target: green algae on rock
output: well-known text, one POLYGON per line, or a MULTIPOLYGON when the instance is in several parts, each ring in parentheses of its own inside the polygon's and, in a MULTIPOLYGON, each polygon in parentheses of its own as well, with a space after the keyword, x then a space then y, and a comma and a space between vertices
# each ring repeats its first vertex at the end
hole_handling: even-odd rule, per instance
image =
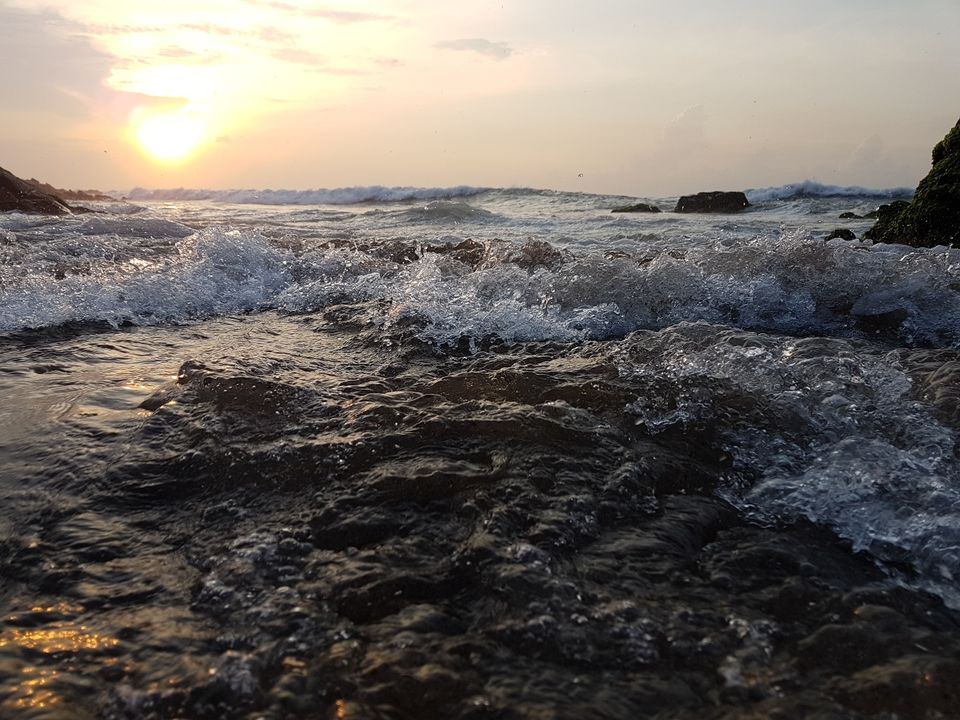
POLYGON ((932 155, 933 167, 919 185, 911 203, 896 203, 880 207, 877 222, 864 234, 865 238, 878 242, 901 243, 918 247, 932 247, 938 245, 960 246, 960 122, 934 147, 932 155))

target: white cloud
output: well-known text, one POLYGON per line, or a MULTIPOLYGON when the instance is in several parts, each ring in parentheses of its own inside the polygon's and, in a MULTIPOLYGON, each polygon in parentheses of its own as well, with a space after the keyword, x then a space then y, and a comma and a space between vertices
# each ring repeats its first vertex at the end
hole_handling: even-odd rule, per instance
POLYGON ((505 42, 496 42, 481 38, 462 38, 462 39, 440 42, 435 45, 436 48, 458 51, 467 51, 474 52, 499 60, 505 60, 514 54, 514 50, 505 42))

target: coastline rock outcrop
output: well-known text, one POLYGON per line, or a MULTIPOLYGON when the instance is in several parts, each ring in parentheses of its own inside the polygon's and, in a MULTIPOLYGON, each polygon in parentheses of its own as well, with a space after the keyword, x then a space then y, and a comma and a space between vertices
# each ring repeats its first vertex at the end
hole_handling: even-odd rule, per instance
POLYGON ((919 184, 911 202, 900 201, 879 207, 877 222, 863 236, 876 242, 900 243, 918 247, 932 247, 938 245, 960 246, 960 120, 952 130, 932 150, 932 169, 919 184))
POLYGON ((18 211, 16 212, 62 215, 72 213, 72 208, 64 201, 55 195, 43 191, 27 181, 17 177, 5 169, 0 168, 0 212, 18 211))
POLYGON ((691 195, 680 197, 674 211, 680 213, 736 213, 751 206, 743 192, 725 191, 713 191, 711 192, 702 192, 691 195))
POLYGON ((56 188, 48 183, 44 183, 34 178, 29 178, 26 182, 32 185, 40 191, 67 201, 113 201, 116 199, 95 189, 82 190, 68 190, 56 188))
POLYGON ((660 208, 654 205, 645 203, 636 203, 636 204, 618 207, 611 210, 612 213, 659 213, 661 212, 660 208))

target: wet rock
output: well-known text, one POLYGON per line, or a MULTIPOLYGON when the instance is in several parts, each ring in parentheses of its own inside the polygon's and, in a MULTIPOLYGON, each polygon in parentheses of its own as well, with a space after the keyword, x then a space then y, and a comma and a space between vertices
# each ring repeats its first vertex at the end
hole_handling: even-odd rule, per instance
POLYGON ((37 190, 64 200, 73 201, 114 201, 115 199, 97 190, 68 190, 56 188, 48 183, 44 183, 34 178, 31 178, 25 181, 34 186, 37 190))
POLYGON ((61 215, 70 214, 72 209, 65 201, 55 195, 42 191, 32 184, 15 176, 7 170, 0 168, 0 212, 15 212, 61 215))
POLYGON ((960 357, 953 351, 929 351, 912 360, 918 366, 915 378, 915 392, 918 397, 930 404, 939 420, 956 428, 960 428, 960 357))
MULTIPOLYGON (((880 210, 874 210, 862 215, 849 211, 840 214, 838 219, 877 219, 880 210)), ((887 207, 886 205, 881 207, 887 207)))
POLYGON ((850 677, 834 683, 835 691, 845 705, 856 711, 873 717, 882 713, 907 720, 924 720, 928 718, 960 717, 960 664, 956 660, 921 656, 906 656, 888 664, 869 668, 850 677))
POLYGON ((836 228, 824 240, 829 241, 835 239, 852 240, 856 240, 857 238, 856 234, 852 231, 846 228, 836 228))
POLYGON ((357 513, 354 517, 337 519, 328 513, 321 514, 312 522, 313 542, 318 548, 332 550, 343 550, 349 547, 361 548, 378 543, 396 534, 400 527, 399 523, 389 516, 371 511, 357 513))
POLYGON ((857 326, 861 329, 867 332, 878 333, 893 333, 899 330, 903 323, 909 316, 908 310, 901 308, 896 308, 890 310, 865 313, 853 313, 857 326))
POLYGON ((563 257, 561 251, 556 248, 549 243, 541 240, 530 240, 523 245, 518 256, 513 259, 519 267, 530 270, 540 268, 555 269, 562 263, 563 257))
POLYGON ((932 247, 938 245, 960 246, 960 120, 956 125, 934 149, 932 155, 933 166, 928 174, 919 184, 913 199, 909 203, 902 201, 878 208, 877 223, 864 234, 866 238, 879 242, 901 243, 918 247, 932 247))
POLYGON ((654 205, 645 203, 636 203, 636 204, 617 207, 611 210, 612 213, 659 213, 661 212, 660 208, 654 205))
POLYGON ((680 213, 737 213, 750 206, 744 193, 737 191, 714 191, 710 192, 702 192, 691 195, 680 197, 674 211, 680 213))
POLYGON ((439 254, 446 255, 456 260, 472 267, 478 266, 482 261, 486 253, 486 246, 481 242, 471 239, 467 239, 455 244, 437 245, 432 245, 425 248, 426 251, 439 254))
POLYGON ((886 661, 891 653, 893 643, 889 636, 877 632, 877 629, 866 624, 828 625, 821 628, 814 634, 800 642, 798 646, 798 666, 805 671, 820 669, 826 669, 845 674, 850 674, 886 661))

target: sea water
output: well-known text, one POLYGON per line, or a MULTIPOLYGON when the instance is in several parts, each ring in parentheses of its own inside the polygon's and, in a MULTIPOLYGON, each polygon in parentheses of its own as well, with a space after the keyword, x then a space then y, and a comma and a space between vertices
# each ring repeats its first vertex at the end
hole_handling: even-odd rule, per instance
POLYGON ((665 213, 611 214, 636 198, 526 189, 369 187, 314 191, 133 190, 124 201, 91 204, 97 212, 61 218, 0 215, 0 610, 0 703, 5 717, 703 717, 705 712, 797 713, 804 702, 858 717, 910 707, 947 714, 960 706, 949 688, 957 654, 960 559, 960 251, 824 239, 838 226, 862 235, 872 221, 837 219, 841 212, 865 213, 910 191, 831 187, 810 182, 748 191, 752 207, 736 215, 673 214, 674 198, 651 198, 665 213), (825 634, 843 633, 854 645, 881 638, 853 659, 812 664, 825 634))

